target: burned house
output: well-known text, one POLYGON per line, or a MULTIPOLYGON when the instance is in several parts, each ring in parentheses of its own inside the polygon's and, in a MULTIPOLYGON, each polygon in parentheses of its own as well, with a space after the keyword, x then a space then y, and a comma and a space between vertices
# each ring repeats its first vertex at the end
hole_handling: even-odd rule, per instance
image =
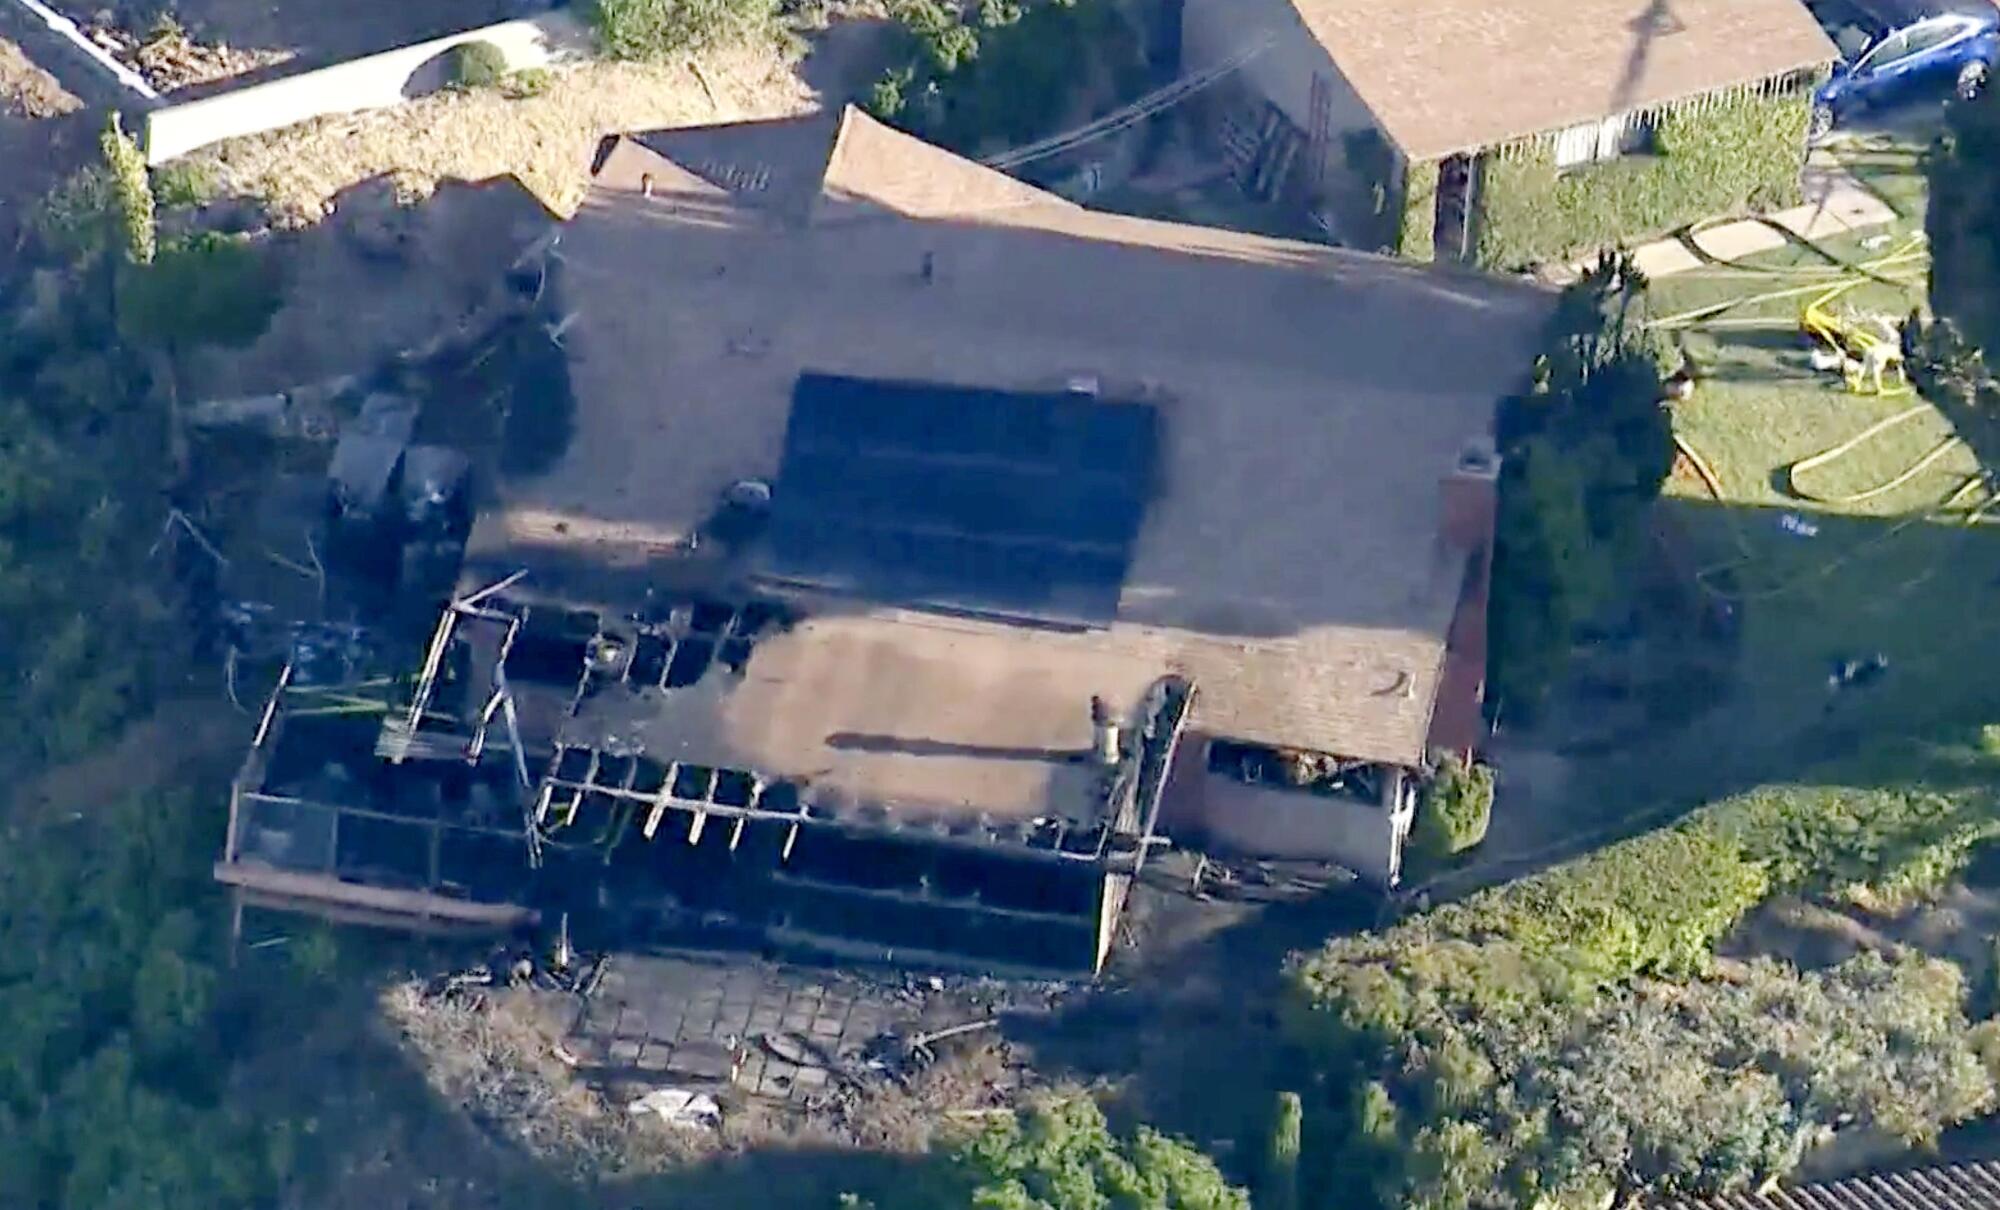
POLYGON ((1094 970, 1108 953, 1131 881, 1164 834, 1224 851, 1338 860, 1377 884, 1394 884, 1414 802, 1410 771, 1477 740, 1495 472, 1490 433, 1495 403, 1522 380, 1550 300, 1527 286, 1284 241, 1094 212, 893 131, 852 110, 823 117, 616 137, 600 151, 591 192, 551 257, 576 421, 543 470, 502 480, 474 523, 459 593, 386 714, 314 714, 315 684, 281 689, 238 790, 221 878, 262 894, 471 925, 504 911, 585 912, 634 934, 711 936, 818 953, 997 969, 1094 970), (273 786, 292 727, 351 727, 362 774, 273 786), (376 857, 294 834, 299 810, 345 815, 328 795, 407 835, 376 857))

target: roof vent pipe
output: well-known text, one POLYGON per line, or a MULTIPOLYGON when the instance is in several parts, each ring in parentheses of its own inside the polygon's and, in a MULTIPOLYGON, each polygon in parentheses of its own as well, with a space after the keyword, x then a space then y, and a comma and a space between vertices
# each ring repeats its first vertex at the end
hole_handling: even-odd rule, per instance
POLYGON ((1120 758, 1121 729, 1104 700, 1094 695, 1091 699, 1091 714, 1093 738, 1092 753, 1097 763, 1109 767, 1116 766, 1120 758))

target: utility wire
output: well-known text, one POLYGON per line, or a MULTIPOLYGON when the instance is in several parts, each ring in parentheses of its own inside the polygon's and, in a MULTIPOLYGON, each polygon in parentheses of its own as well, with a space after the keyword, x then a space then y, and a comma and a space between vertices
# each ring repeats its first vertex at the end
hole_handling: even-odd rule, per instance
POLYGON ((1185 75, 1123 107, 1077 128, 982 160, 984 166, 1002 170, 1011 169, 1055 155, 1122 130, 1154 114, 1177 105, 1218 82, 1267 50, 1275 41, 1275 36, 1267 32, 1261 39, 1247 43, 1228 58, 1203 71, 1185 75))

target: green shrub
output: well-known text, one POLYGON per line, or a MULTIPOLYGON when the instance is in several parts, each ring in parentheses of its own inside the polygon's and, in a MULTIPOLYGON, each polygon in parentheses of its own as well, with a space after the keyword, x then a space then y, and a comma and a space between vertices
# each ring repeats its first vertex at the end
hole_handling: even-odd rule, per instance
POLYGON ((1143 67, 1137 40, 1109 0, 987 0, 957 8, 934 0, 897 0, 889 7, 905 33, 905 54, 870 89, 869 110, 947 148, 968 153, 993 145, 1018 145, 1048 135, 1068 116, 1078 97, 1103 84, 1107 71, 1114 89, 1130 91, 1143 67))
POLYGON ((1414 838, 1420 852, 1437 861, 1475 847, 1486 837, 1494 796, 1493 770, 1480 763, 1469 764, 1455 755, 1446 758, 1424 789, 1417 813, 1414 838))
POLYGON ((519 100, 543 95, 553 83, 553 74, 544 68, 527 68, 507 74, 500 82, 499 89, 508 99, 519 100))
POLYGON ((903 114, 908 105, 908 95, 915 78, 915 68, 908 65, 888 70, 872 84, 863 106, 871 115, 885 122, 894 122, 903 114))
POLYGON ((282 299, 276 274, 246 237, 206 233, 164 245, 156 262, 129 274, 120 283, 117 325, 130 340, 177 353, 199 345, 245 346, 261 336, 282 299))
POLYGON ((1795 204, 1799 198, 1810 106, 1807 96, 1797 94, 1774 97, 1746 96, 1668 111, 1658 117, 1651 153, 1558 172, 1547 144, 1487 158, 1475 200, 1476 260, 1484 267, 1514 269, 1624 244, 1635 236, 1659 234, 1705 219, 1795 204))
POLYGON ((160 205, 171 208, 200 206, 212 200, 217 194, 218 190, 214 175, 207 165, 195 160, 182 159, 154 170, 152 177, 154 195, 160 205))
POLYGON ((1244 1191, 1229 1186, 1211 1160, 1184 1143, 1142 1126, 1130 1141, 1114 1137, 1097 1105, 1084 1095, 1046 1097, 1025 1110, 992 1121, 959 1151, 954 1161, 974 1187, 970 1205, 1025 1210, 1101 1210, 1109 1206, 1141 1210, 1249 1210, 1250 1202, 1244 1191))
POLYGON ((603 51, 614 58, 637 60, 660 60, 700 52, 719 45, 770 35, 776 31, 779 0, 590 0, 588 16, 603 51))
POLYGON ((1434 249, 1437 194, 1439 182, 1439 165, 1434 162, 1412 163, 1407 166, 1397 236, 1396 252, 1403 257, 1426 262, 1434 259, 1434 249))
POLYGON ((110 173, 102 165, 88 165, 62 180, 45 195, 35 213, 34 226, 39 235, 55 248, 71 256, 84 257, 103 250, 115 235, 114 217, 116 202, 110 173))
POLYGON ((113 208, 127 260, 136 264, 150 264, 157 251, 155 201, 142 152, 135 141, 123 132, 119 113, 113 111, 100 138, 100 148, 110 183, 113 208))
POLYGON ((453 48, 451 66, 453 83, 464 88, 485 88, 497 86, 509 71, 505 52, 492 43, 484 41, 470 41, 453 48))

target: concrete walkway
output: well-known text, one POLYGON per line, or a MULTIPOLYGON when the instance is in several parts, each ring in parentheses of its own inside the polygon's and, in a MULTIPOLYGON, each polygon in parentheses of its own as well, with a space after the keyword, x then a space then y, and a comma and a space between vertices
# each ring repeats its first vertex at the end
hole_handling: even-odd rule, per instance
MULTIPOLYGON (((1713 261, 1728 261, 1779 248, 1793 241, 1787 235, 1813 242, 1890 223, 1899 217, 1896 211, 1852 176, 1832 157, 1820 151, 1809 161, 1803 176, 1805 204, 1764 216, 1718 224, 1687 235, 1673 237, 1638 246, 1632 250, 1638 268, 1651 279, 1695 269, 1713 261)), ((1588 261, 1571 267, 1571 274, 1582 272, 1588 261)))

